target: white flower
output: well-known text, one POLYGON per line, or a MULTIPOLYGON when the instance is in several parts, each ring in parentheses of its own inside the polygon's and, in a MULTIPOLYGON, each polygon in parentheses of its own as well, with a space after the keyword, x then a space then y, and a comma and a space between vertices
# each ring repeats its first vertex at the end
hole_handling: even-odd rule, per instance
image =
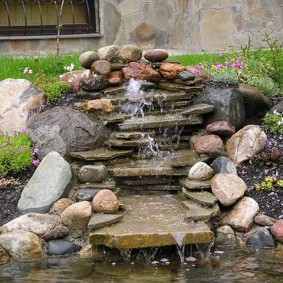
POLYGON ((276 123, 279 125, 283 124, 282 123, 282 120, 281 120, 276 123))
POLYGON ((85 77, 89 77, 90 73, 90 71, 91 70, 88 69, 84 70, 83 75, 85 77))
POLYGON ((276 111, 278 110, 274 110, 273 113, 273 114, 278 115, 279 115, 281 114, 276 111))
POLYGON ((24 74, 32 74, 33 73, 32 69, 28 68, 30 67, 25 67, 23 71, 24 74))
POLYGON ((70 72, 74 70, 75 65, 72 63, 71 62, 70 66, 64 66, 64 70, 70 72))

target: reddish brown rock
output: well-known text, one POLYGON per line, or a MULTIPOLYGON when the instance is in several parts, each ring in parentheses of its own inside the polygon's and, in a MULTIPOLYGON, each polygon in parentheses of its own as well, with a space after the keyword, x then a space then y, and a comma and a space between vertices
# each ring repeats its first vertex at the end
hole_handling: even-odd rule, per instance
POLYGON ((204 136, 199 136, 195 138, 194 145, 195 151, 199 154, 206 154, 211 155, 215 153, 216 152, 222 152, 223 146, 223 142, 221 138, 219 136, 215 135, 202 135, 204 136))
POLYGON ((244 161, 252 158, 258 153, 264 149, 264 142, 266 141, 267 137, 263 130, 259 126, 253 125, 248 125, 243 128, 236 133, 227 141, 226 148, 227 153, 230 159, 234 162, 236 166, 244 161))
POLYGON ((123 75, 122 71, 114 71, 112 72, 111 72, 108 79, 110 87, 111 86, 118 86, 123 84, 123 75))
POLYGON ((281 219, 279 220, 272 225, 270 229, 271 232, 279 242, 283 243, 283 219, 281 219))
POLYGON ((187 65, 186 70, 189 72, 193 73, 195 77, 201 78, 202 79, 206 81, 207 80, 211 79, 211 75, 202 69, 200 68, 202 67, 194 66, 188 66, 187 65))
POLYGON ((119 203, 117 198, 115 194, 110 190, 102 190, 96 194, 92 201, 92 206, 94 211, 97 212, 110 214, 115 213, 117 213, 119 208, 119 203))
POLYGON ((85 111, 94 110, 101 110, 105 112, 111 112, 114 110, 114 106, 112 104, 110 99, 97 99, 93 100, 90 100, 86 102, 80 102, 75 104, 75 106, 79 107, 85 111))
POLYGON ((136 80, 145 80, 153 82, 157 82, 160 81, 161 78, 159 73, 153 69, 148 65, 144 63, 131 62, 128 66, 122 69, 123 74, 126 80, 130 80, 132 78, 136 80))
POLYGON ((94 61, 91 66, 91 71, 94 75, 95 74, 107 77, 110 75, 112 67, 111 63, 105 60, 96 60, 98 61, 94 61))
POLYGON ((181 64, 173 63, 162 63, 160 66, 160 73, 164 78, 172 80, 173 79, 177 79, 179 75, 179 73, 186 70, 186 68, 185 67, 180 65, 181 64))
POLYGON ((222 136, 232 136, 236 131, 235 127, 230 123, 228 121, 224 121, 216 121, 206 126, 206 129, 207 133, 212 134, 214 134, 222 136))
POLYGON ((76 70, 74 71, 68 72, 63 74, 60 78, 63 81, 69 84, 73 92, 79 92, 80 90, 80 81, 84 75, 85 75, 83 70, 76 70))
POLYGON ((66 198, 62 198, 60 199, 54 203, 52 207, 50 208, 49 212, 50 214, 54 214, 61 215, 62 212, 68 207, 74 203, 71 199, 66 198))
POLYGON ((146 51, 144 57, 149 61, 154 62, 158 62, 163 61, 167 59, 169 55, 168 51, 164 49, 154 49, 146 51))

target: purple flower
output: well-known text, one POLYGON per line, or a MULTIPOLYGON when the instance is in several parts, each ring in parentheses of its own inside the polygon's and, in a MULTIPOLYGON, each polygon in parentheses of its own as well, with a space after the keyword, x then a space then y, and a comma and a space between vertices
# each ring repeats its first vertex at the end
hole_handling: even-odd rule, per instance
POLYGON ((39 150, 37 147, 33 149, 33 153, 32 154, 34 155, 38 154, 39 150))
POLYGON ((235 64, 231 62, 227 62, 226 65, 226 67, 230 68, 234 68, 235 66, 235 64))
POLYGON ((197 64, 195 67, 195 68, 198 72, 201 68, 201 65, 197 64))
POLYGON ((218 69, 222 69, 223 67, 223 66, 220 62, 216 62, 215 64, 218 69))
POLYGON ((37 167, 40 163, 40 160, 38 159, 34 160, 33 159, 32 164, 37 167))
POLYGON ((237 61, 236 66, 239 70, 240 69, 243 67, 243 62, 241 61, 237 61))
POLYGON ((22 133, 27 133, 27 129, 25 127, 23 130, 22 128, 22 133))
POLYGON ((25 149, 22 145, 19 149, 20 152, 23 152, 25 149))
POLYGON ((219 58, 222 58, 223 57, 223 53, 221 52, 219 52, 218 55, 219 58))

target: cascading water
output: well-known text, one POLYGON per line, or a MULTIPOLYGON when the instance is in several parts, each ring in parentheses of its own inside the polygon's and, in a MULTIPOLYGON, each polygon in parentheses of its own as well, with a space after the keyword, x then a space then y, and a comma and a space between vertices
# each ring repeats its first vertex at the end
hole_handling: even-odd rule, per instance
POLYGON ((211 252, 211 248, 213 247, 214 243, 206 243, 202 244, 195 244, 199 253, 200 253, 201 258, 205 261, 209 261, 210 256, 211 252))
POLYGON ((184 264, 185 260, 185 244, 183 242, 185 235, 184 233, 177 233, 173 234, 173 236, 176 242, 177 251, 180 258, 181 265, 182 264, 184 264))

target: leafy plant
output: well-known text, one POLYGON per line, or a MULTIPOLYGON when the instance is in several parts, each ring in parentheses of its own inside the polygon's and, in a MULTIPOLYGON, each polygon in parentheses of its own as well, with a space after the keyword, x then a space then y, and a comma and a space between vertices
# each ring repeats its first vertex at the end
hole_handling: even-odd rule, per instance
POLYGON ((269 131, 273 133, 276 133, 283 134, 283 115, 279 113, 276 111, 275 111, 272 113, 267 112, 263 120, 265 128, 269 131))
MULTIPOLYGON (((30 81, 38 88, 44 91, 45 95, 46 95, 47 101, 53 103, 57 101, 65 94, 70 90, 70 86, 65 82, 61 81, 58 77, 48 78, 43 70, 40 66, 39 64, 39 60, 36 60, 37 64, 36 65, 36 69, 37 73, 35 74, 32 69, 28 67, 24 68, 23 72, 27 75, 30 81)), ((71 64, 73 70, 74 66, 75 65, 71 64)), ((66 67, 63 69, 66 70, 66 67)))
POLYGON ((33 164, 36 153, 38 150, 33 151, 31 142, 29 138, 27 133, 23 132, 17 132, 12 136, 4 135, 0 135, 0 179, 5 177, 9 173, 13 173, 11 174, 17 173, 23 170, 29 168, 33 164))
POLYGON ((255 186, 256 190, 261 190, 272 191, 276 189, 277 188, 283 188, 283 180, 279 179, 275 178, 277 177, 268 176, 266 177, 265 177, 264 181, 259 184, 256 184, 255 186))

